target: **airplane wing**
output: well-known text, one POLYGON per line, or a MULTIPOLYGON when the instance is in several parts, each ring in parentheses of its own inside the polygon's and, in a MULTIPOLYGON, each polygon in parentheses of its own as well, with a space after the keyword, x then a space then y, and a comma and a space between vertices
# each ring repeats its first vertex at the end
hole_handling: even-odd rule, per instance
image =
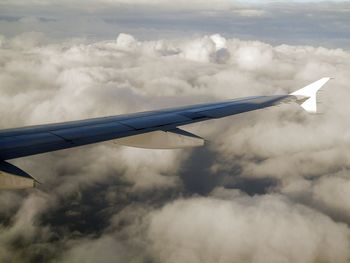
POLYGON ((122 115, 76 121, 2 130, 0 132, 0 188, 21 188, 32 187, 35 183, 35 179, 23 171, 4 161, 11 159, 64 149, 111 140, 118 144, 146 148, 180 148, 204 145, 204 140, 200 137, 183 130, 177 127, 189 124, 228 116, 264 108, 287 102, 297 102, 307 111, 316 113, 316 92, 331 78, 323 78, 289 95, 257 96, 212 103, 202 104, 122 115))

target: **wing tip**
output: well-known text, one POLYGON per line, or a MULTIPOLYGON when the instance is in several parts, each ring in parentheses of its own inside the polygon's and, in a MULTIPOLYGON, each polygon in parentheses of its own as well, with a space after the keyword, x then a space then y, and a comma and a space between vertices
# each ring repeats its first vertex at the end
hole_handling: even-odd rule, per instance
POLYGON ((330 80, 335 78, 329 77, 324 77, 320 79, 296 91, 290 94, 297 97, 297 102, 299 101, 300 106, 305 110, 308 112, 313 113, 317 113, 317 92, 330 80))

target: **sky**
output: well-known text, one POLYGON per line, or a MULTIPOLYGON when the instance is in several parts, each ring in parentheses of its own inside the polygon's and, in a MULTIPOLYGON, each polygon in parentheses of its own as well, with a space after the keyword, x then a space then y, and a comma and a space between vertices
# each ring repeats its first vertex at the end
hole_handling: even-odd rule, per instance
POLYGON ((12 1, 0 0, 0 46, 1 128, 74 120, 256 95, 287 94, 323 77, 334 77, 320 94, 319 115, 307 114, 298 105, 290 104, 182 127, 206 139, 206 147, 180 150, 151 150, 126 147, 109 142, 18 159, 10 161, 43 183, 34 189, 0 192, 0 262, 156 262, 221 262, 271 263, 276 262, 350 262, 350 160, 348 156, 350 144, 350 124, 347 120, 349 111, 350 55, 349 45, 350 3, 337 1, 204 1, 136 0, 132 2, 123 0, 53 1, 40 0, 12 1))
POLYGON ((132 2, 123 0, 104 0, 100 1, 92 0, 84 1, 83 5, 77 0, 70 1, 66 0, 60 1, 32 0, 27 1, 15 0, 11 1, 1 0, 0 5, 0 31, 3 35, 12 37, 18 34, 35 31, 44 33, 46 38, 61 39, 80 38, 92 41, 111 39, 115 39, 118 33, 129 33, 143 40, 149 40, 163 38, 180 38, 186 36, 213 34, 218 33, 226 37, 236 37, 246 40, 259 40, 273 44, 309 44, 315 46, 335 47, 347 48, 349 44, 349 37, 350 27, 348 11, 349 7, 347 2, 329 1, 298 3, 303 1, 242 1, 238 2, 225 0, 210 1, 204 0, 184 1, 152 0, 154 1, 137 0, 132 2))

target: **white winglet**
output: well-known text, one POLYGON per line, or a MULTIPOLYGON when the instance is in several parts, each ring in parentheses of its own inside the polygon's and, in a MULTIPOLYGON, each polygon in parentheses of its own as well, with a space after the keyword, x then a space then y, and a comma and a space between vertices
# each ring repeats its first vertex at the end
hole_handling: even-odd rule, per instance
POLYGON ((332 78, 326 77, 312 83, 305 87, 294 92, 289 95, 297 96, 297 102, 299 102, 301 107, 303 107, 307 112, 316 113, 317 111, 317 106, 316 95, 318 91, 325 84, 332 78))

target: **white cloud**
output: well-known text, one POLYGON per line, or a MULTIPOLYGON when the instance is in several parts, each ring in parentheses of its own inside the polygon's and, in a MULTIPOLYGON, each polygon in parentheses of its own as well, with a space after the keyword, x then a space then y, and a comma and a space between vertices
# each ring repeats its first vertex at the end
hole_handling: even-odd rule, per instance
POLYGON ((299 205, 292 204, 282 198, 274 196, 254 197, 239 196, 229 200, 223 200, 212 198, 195 198, 187 200, 179 200, 164 207, 160 210, 152 214, 149 232, 149 236, 154 252, 162 262, 227 262, 319 262, 347 262, 349 258, 348 251, 350 245, 348 240, 349 230, 345 225, 335 223, 323 215, 299 205))
POLYGON ((241 16, 246 17, 261 17, 268 14, 267 13, 265 10, 251 9, 239 9, 241 10, 233 11, 236 13, 241 16))

